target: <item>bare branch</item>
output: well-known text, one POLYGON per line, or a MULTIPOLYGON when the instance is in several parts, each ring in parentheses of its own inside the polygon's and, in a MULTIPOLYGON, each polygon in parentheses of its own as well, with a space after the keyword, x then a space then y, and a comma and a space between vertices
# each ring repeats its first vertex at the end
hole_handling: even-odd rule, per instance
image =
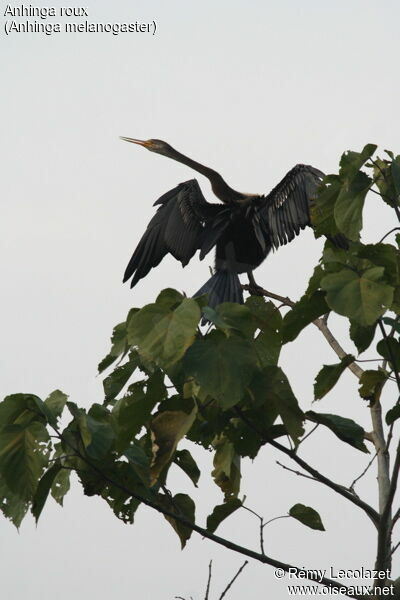
POLYGON ((393 555, 400 545, 400 541, 392 548, 391 553, 391 555, 393 555))
POLYGON ((251 509, 247 507, 242 504, 242 508, 243 508, 258 518, 260 522, 260 545, 261 553, 265 555, 264 548, 264 540, 263 535, 264 521, 263 517, 251 509))
MULTIPOLYGON (((72 445, 68 439, 64 438, 60 432, 54 427, 53 427, 59 438, 76 453, 92 469, 97 473, 107 482, 139 501, 158 512, 164 515, 172 518, 181 523, 202 536, 224 547, 265 564, 282 569, 287 573, 292 569, 299 569, 299 567, 278 560, 263 554, 257 552, 214 534, 192 522, 182 515, 161 506, 154 501, 141 496, 135 491, 128 488, 105 473, 96 465, 91 462, 88 458, 72 445)), ((339 582, 325 577, 320 578, 316 571, 310 569, 307 573, 307 579, 328 586, 337 586, 339 582)), ((354 593, 353 590, 340 584, 344 594, 351 598, 362 600, 362 597, 354 593)))
POLYGON ((378 454, 378 452, 377 451, 369 462, 367 466, 360 475, 356 478, 354 480, 350 486, 349 489, 353 491, 354 491, 354 487, 357 482, 364 476, 372 465, 374 461, 378 454))
POLYGON ((359 507, 367 514, 377 528, 379 521, 379 514, 369 505, 359 498, 346 487, 334 482, 317 471, 297 455, 295 451, 288 448, 271 438, 269 438, 252 423, 242 412, 238 407, 235 407, 235 411, 242 420, 247 424, 249 428, 256 432, 264 443, 268 443, 287 455, 313 477, 318 481, 329 487, 348 500, 359 507))
POLYGON ((395 231, 400 230, 400 227, 396 227, 392 229, 382 237, 378 243, 382 243, 389 235, 395 231))
POLYGON ((235 580, 236 580, 248 563, 247 559, 240 568, 236 574, 225 589, 221 595, 219 599, 220 600, 222 600, 233 584, 235 580))
POLYGON ((209 567, 209 571, 207 585, 206 589, 205 598, 204 600, 208 600, 209 598, 209 594, 211 581, 212 571, 212 560, 210 560, 209 567))
POLYGON ((314 481, 319 481, 314 477, 310 476, 290 468, 286 466, 278 461, 276 461, 276 465, 277 464, 284 469, 293 473, 297 475, 305 478, 310 479, 314 481))
POLYGON ((315 432, 315 430, 319 427, 320 423, 317 423, 304 437, 300 440, 299 445, 304 443, 304 442, 311 434, 315 432))
POLYGON ((283 515, 275 517, 271 519, 264 523, 263 527, 264 527, 269 524, 277 520, 287 518, 291 518, 291 516, 287 514, 288 515, 283 515))

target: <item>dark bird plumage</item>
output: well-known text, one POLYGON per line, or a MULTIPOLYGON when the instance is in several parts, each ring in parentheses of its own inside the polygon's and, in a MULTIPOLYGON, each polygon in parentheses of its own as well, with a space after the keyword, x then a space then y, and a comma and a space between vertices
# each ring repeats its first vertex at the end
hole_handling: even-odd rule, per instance
POLYGON ((155 203, 159 208, 147 227, 127 266, 124 276, 124 282, 131 278, 131 288, 166 256, 169 252, 185 266, 198 249, 202 260, 212 248, 216 246, 215 273, 194 295, 208 294, 209 306, 215 306, 223 301, 244 302, 238 274, 247 272, 252 289, 258 288, 251 271, 260 265, 272 249, 288 243, 303 229, 310 224, 310 206, 324 175, 321 171, 311 166, 299 164, 292 168, 281 181, 268 195, 244 194, 231 189, 217 172, 183 155, 161 140, 142 141, 129 138, 121 138, 183 163, 209 178, 214 193, 224 204, 211 204, 206 201, 195 178, 180 184, 160 197, 155 203))

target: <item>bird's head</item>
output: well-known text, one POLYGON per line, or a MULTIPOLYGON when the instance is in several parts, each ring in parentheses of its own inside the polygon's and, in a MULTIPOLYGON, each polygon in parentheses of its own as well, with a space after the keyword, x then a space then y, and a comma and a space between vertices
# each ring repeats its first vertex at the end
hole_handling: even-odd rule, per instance
POLYGON ((155 152, 164 155, 169 156, 173 149, 170 145, 163 141, 158 139, 154 139, 146 140, 145 141, 132 138, 126 137, 121 136, 120 139, 128 142, 137 144, 142 146, 153 152, 155 152))

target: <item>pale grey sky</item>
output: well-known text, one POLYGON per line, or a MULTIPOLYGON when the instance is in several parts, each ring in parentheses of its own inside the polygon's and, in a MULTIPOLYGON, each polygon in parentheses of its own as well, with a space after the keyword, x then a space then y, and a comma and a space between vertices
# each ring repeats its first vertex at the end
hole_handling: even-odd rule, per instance
MULTIPOLYGON (((107 352, 112 326, 124 319, 129 308, 152 301, 159 290, 170 285, 192 294, 207 277, 210 260, 193 262, 184 270, 172 259, 166 260, 132 291, 120 282, 127 261, 154 210, 152 204, 163 192, 194 175, 188 168, 119 141, 118 135, 164 139, 186 154, 219 170, 234 189, 267 193, 295 163, 304 162, 333 173, 342 150, 362 148, 368 141, 398 152, 400 139, 398 62, 400 9, 398 2, 291 0, 271 1, 259 0, 182 1, 86 0, 90 22, 157 22, 157 35, 137 33, 115 35, 92 33, 42 35, 4 32, 4 2, 0 14, 1 109, 1 197, 4 205, 1 228, 2 323, 1 396, 20 391, 44 396, 59 387, 83 407, 102 400, 102 380, 96 377, 97 362, 107 352)), ((214 559, 212 600, 216 599, 243 559, 194 535, 182 553, 176 536, 162 517, 140 508, 134 526, 122 525, 100 499, 84 497, 76 485, 62 509, 49 501, 37 528, 29 517, 18 534, 10 523, 0 519, 2 595, 9 600, 43 600, 91 597, 171 600, 176 595, 203 600, 209 558, 214 559)), ((270 524, 266 533, 266 552, 277 558, 311 568, 373 566, 375 535, 367 518, 322 487, 281 470, 275 463, 276 455, 266 448, 253 464, 244 460, 243 488, 248 504, 267 518, 283 514, 298 501, 318 509, 328 532, 313 532, 289 519, 270 524)), ((303 290, 323 244, 309 231, 271 257, 256 272, 257 281, 274 291, 297 299, 303 290)), ((313 379, 321 364, 337 361, 330 349, 311 328, 284 349, 282 364, 304 409, 311 407, 313 379)), ((347 485, 362 471, 369 458, 318 431, 302 450, 311 463, 347 485)), ((232 589, 228 600, 287 599, 286 581, 275 581, 272 568, 251 563, 232 589)), ((357 398, 355 381, 347 373, 337 389, 321 402, 316 410, 345 414, 369 428, 368 412, 357 398)), ((257 520, 240 513, 221 527, 220 533, 256 549, 258 544, 257 520)), ((209 479, 210 454, 194 452, 205 471, 196 494, 200 524, 221 495, 209 479)), ((366 206, 366 230, 372 242, 389 230, 393 216, 371 196, 366 206)), ((375 504, 374 473, 359 485, 359 492, 375 504)), ((186 480, 176 473, 176 489, 192 491, 186 480)), ((208 181, 198 177, 205 194, 212 201, 208 181)), ((335 320, 342 340, 347 340, 340 319, 335 320)), ((69 2, 54 2, 51 6, 76 6, 69 2)))

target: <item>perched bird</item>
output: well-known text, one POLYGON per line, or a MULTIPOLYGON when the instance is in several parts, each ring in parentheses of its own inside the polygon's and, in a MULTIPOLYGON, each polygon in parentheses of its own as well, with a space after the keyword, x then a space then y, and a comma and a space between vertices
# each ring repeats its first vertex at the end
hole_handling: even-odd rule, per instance
POLYGON ((225 301, 243 303, 243 294, 238 274, 247 273, 252 292, 256 294, 260 290, 254 279, 253 270, 261 264, 272 249, 288 243, 303 229, 310 224, 310 205, 325 174, 311 166, 298 164, 289 171, 278 185, 267 195, 242 193, 232 189, 216 171, 193 160, 177 151, 164 141, 152 139, 146 141, 121 136, 121 140, 140 145, 149 150, 168 157, 186 165, 209 179, 214 194, 223 204, 207 203, 196 179, 183 182, 160 197, 154 205, 159 207, 139 242, 126 269, 123 281, 131 279, 131 288, 169 253, 185 266, 199 249, 202 260, 215 245, 215 273, 193 296, 208 294, 208 303, 212 308, 225 301))

